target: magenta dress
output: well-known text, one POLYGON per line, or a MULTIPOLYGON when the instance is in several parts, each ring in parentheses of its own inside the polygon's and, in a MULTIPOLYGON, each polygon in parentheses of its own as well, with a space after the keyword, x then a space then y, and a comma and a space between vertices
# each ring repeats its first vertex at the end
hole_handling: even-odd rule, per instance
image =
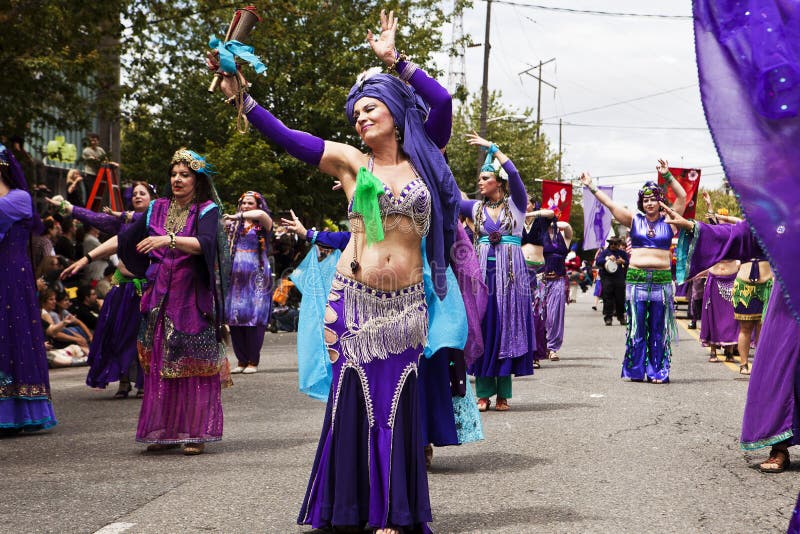
POLYGON ((47 359, 45 354, 44 337, 36 295, 36 286, 28 250, 32 217, 31 196, 23 189, 13 189, 0 199, 0 294, 0 433, 40 430, 55 426, 56 420, 51 401, 47 359))
POLYGON ((159 199, 151 203, 147 213, 119 236, 119 253, 129 270, 137 275, 146 266, 147 288, 141 298, 141 311, 144 316, 138 342, 140 361, 145 372, 145 390, 136 436, 138 442, 167 444, 218 441, 222 438, 223 414, 220 395, 221 381, 230 378, 224 373, 227 361, 217 339, 214 268, 219 210, 212 201, 190 206, 186 225, 175 235, 195 237, 201 242, 202 255, 194 255, 166 247, 154 250, 147 258, 135 252, 135 245, 145 237, 166 235, 165 225, 170 199, 159 199))

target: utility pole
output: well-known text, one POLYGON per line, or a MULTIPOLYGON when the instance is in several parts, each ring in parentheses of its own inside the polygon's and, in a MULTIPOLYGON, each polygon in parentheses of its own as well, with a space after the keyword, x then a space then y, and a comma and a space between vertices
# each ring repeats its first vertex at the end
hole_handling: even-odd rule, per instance
POLYGON ((481 93, 480 135, 485 138, 487 134, 487 119, 488 97, 488 75, 490 48, 490 28, 491 6, 491 0, 487 0, 486 20, 484 46, 483 73, 483 77, 481 93))
POLYGON ((559 140, 558 163, 558 182, 563 181, 562 168, 562 119, 559 119, 559 140))
POLYGON ((543 83, 551 87, 555 90, 556 86, 542 79, 541 70, 543 65, 545 65, 555 61, 555 57, 543 62, 540 60, 538 66, 532 66, 517 74, 520 76, 524 74, 528 75, 538 80, 537 109, 537 119, 536 138, 538 141, 541 121, 541 97, 542 83, 543 83), (534 69, 538 69, 538 75, 531 74, 534 69))

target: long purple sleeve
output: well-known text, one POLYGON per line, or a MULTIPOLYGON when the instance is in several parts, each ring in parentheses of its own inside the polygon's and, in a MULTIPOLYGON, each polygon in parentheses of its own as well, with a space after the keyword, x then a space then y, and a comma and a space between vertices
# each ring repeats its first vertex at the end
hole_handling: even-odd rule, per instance
POLYGON ((676 252, 678 259, 676 267, 679 283, 692 278, 720 261, 729 260, 744 260, 763 255, 761 248, 751 232, 747 222, 743 221, 732 225, 709 225, 698 221, 694 234, 689 234, 682 230, 676 252))
POLYGON ((256 103, 247 114, 248 119, 253 126, 266 137, 280 146, 297 159, 314 166, 319 166, 324 150, 324 140, 305 132, 288 128, 267 110, 256 103))
POLYGON ((340 250, 344 250, 349 242, 351 236, 351 232, 336 232, 322 231, 308 230, 307 241, 319 244, 326 247, 340 250))
POLYGON ((459 205, 460 215, 467 218, 472 219, 473 217, 473 209, 474 205, 479 201, 476 200, 462 199, 459 205))
POLYGON ((119 233, 122 227, 125 214, 117 216, 97 212, 84 208, 78 206, 74 206, 72 212, 72 217, 84 223, 98 229, 103 233, 115 235, 119 233))
POLYGON ((139 253, 136 249, 136 245, 147 236, 147 222, 146 217, 140 217, 132 224, 118 235, 118 241, 117 256, 124 262, 126 269, 136 276, 141 278, 145 276, 150 260, 148 255, 139 253))
POLYGON ((509 175, 508 184, 512 200, 519 210, 525 212, 528 203, 528 199, 526 189, 519 173, 511 160, 510 159, 501 165, 509 175))
MULTIPOLYGON (((430 107, 429 114, 424 126, 429 136, 441 150, 445 148, 450 139, 452 127, 452 98, 448 91, 439 82, 432 78, 423 70, 418 68, 410 78, 409 83, 414 89, 430 107)), ((397 71, 401 73, 408 63, 401 61, 397 63, 397 71)))
POLYGON ((11 189, 8 194, 0 198, 0 240, 2 240, 7 232, 16 221, 27 219, 32 217, 31 197, 27 192, 20 189, 11 189))

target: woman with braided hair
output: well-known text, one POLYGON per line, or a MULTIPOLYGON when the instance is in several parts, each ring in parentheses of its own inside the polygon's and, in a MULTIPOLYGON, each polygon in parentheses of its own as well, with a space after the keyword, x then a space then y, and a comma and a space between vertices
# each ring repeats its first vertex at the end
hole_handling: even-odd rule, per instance
POLYGON ((475 375, 479 411, 485 411, 490 407, 491 397, 496 395, 495 411, 505 411, 509 409, 508 399, 512 397, 512 375, 525 376, 533 374, 536 343, 531 310, 533 305, 528 271, 521 245, 528 198, 522 179, 511 160, 494 144, 473 133, 468 135, 468 144, 487 148, 487 157, 479 178, 479 191, 484 196, 484 201, 462 200, 460 206, 461 215, 475 221, 475 246, 488 290, 489 297, 483 324, 484 353, 468 369, 469 374, 475 375))
POLYGON ((229 291, 227 295, 226 322, 230 328, 231 341, 239 364, 230 373, 252 374, 257 371, 267 324, 270 318, 272 299, 272 276, 268 258, 273 222, 266 202, 262 195, 255 191, 248 191, 239 196, 237 214, 224 216, 230 254, 232 261, 229 291))

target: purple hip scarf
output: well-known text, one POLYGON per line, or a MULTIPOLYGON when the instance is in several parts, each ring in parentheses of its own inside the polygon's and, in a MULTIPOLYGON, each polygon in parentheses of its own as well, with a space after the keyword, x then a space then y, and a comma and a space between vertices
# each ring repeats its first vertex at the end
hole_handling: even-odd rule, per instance
POLYGON ((350 525, 383 528, 426 529, 431 516, 418 408, 417 368, 427 337, 428 321, 423 282, 393 292, 374 289, 336 272, 325 312, 325 337, 333 373, 326 417, 306 496, 297 522, 319 528, 350 525))

